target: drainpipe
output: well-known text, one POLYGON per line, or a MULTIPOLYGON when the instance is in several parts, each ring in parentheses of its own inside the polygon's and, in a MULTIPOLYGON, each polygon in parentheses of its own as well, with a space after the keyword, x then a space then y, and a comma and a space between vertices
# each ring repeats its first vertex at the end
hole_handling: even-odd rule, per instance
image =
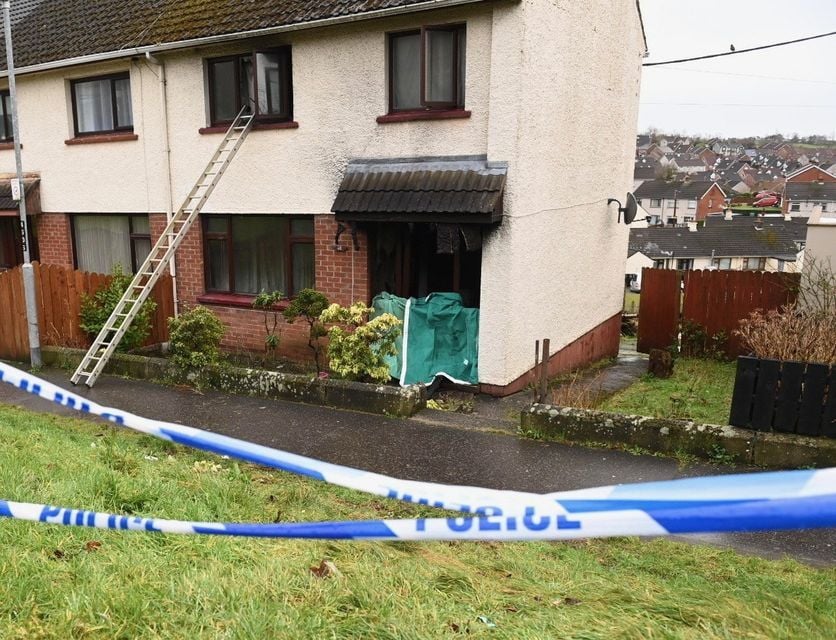
MULTIPOLYGON (((171 151, 168 120, 166 67, 163 62, 146 50, 145 57, 149 63, 157 65, 160 71, 158 76, 159 80, 160 96, 162 111, 162 119, 165 163, 167 176, 167 193, 166 224, 170 223, 173 213, 173 189, 171 159, 171 151)), ((179 316, 179 304, 176 271, 176 256, 173 256, 169 264, 169 271, 172 278, 172 286, 175 318, 179 316)))

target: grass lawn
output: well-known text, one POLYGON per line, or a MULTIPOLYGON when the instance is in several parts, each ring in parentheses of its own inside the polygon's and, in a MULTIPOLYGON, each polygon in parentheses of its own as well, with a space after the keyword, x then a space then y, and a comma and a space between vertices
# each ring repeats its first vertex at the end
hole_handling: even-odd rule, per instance
POLYGON ((623 309, 625 313, 631 314, 638 313, 640 300, 640 293, 634 292, 625 288, 623 309))
MULTIPOLYGON (((219 538, 89 530, 0 520, 0 638, 379 638, 474 637, 519 639, 580 638, 836 638, 836 570, 817 570, 789 561, 771 562, 718 549, 657 540, 624 539, 570 543, 341 543, 219 538), (324 558, 332 559, 342 575, 323 580, 310 572, 324 558)), ((428 511, 193 451, 104 425, 37 414, 0 405, 0 497, 122 513, 197 520, 255 521, 403 517, 428 511)))
POLYGON ((682 418, 710 424, 728 424, 729 413, 737 364, 710 360, 680 358, 675 363, 673 376, 667 380, 644 376, 641 380, 604 401, 600 406, 600 410, 657 417, 682 418))

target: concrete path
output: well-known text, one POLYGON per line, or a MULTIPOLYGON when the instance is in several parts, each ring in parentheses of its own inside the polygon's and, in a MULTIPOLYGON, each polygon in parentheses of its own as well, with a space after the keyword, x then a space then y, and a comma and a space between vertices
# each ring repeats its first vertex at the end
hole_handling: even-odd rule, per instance
MULTIPOLYGON (((704 464, 681 466, 672 459, 533 441, 506 434, 459 428, 284 402, 206 392, 202 394, 186 389, 166 387, 140 381, 103 376, 91 391, 81 386, 75 390, 95 401, 149 417, 186 424, 332 462, 409 479, 531 491, 541 493, 610 484, 662 480, 688 476, 735 472, 735 468, 704 464)), ((691 537, 687 540, 730 546, 744 552, 769 557, 789 555, 801 561, 819 565, 836 565, 836 530, 823 531, 691 537)), ((37 410, 76 416, 81 415, 0 383, 0 402, 37 410)), ((70 387, 68 372, 49 370, 39 375, 61 386, 70 387)))

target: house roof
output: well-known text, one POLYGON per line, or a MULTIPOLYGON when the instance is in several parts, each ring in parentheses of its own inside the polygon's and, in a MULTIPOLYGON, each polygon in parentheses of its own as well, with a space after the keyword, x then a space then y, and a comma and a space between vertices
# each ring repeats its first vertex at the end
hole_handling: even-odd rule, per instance
MULTIPOLYGON (((462 4, 484 0, 452 0, 446 3, 435 0, 295 0, 252 2, 236 0, 59 0, 19 0, 12 3, 12 20, 16 66, 21 68, 80 57, 113 52, 129 55, 134 48, 251 32, 336 18, 379 14, 387 11, 432 9, 444 4, 462 4)), ((6 70, 5 46, 0 42, 0 69, 6 70)))
POLYGON ((698 199, 705 195, 715 182, 708 181, 693 180, 685 181, 667 181, 660 179, 645 182, 639 186, 635 193, 636 198, 674 198, 675 194, 677 199, 698 199))
POLYGON ((368 220, 410 222, 491 223, 502 220, 502 200, 507 171, 507 163, 488 163, 484 156, 467 157, 378 160, 355 160, 349 163, 332 208, 338 220, 363 221, 368 220))
POLYGON ((832 177, 836 177, 836 175, 832 174, 827 168, 819 166, 819 165, 810 163, 800 167, 791 173, 787 174, 787 178, 792 178, 805 172, 811 170, 818 170, 828 174, 832 176, 832 177))
POLYGON ((691 232, 687 227, 650 227, 641 229, 631 228, 629 240, 629 255, 640 252, 652 259, 675 258, 737 257, 775 257, 791 261, 795 261, 798 251, 796 242, 806 240, 806 224, 781 218, 763 220, 742 217, 726 220, 721 216, 707 218, 706 224, 691 232))
POLYGON ((789 200, 804 201, 836 201, 836 183, 826 183, 820 184, 815 182, 809 183, 787 182, 785 186, 785 198, 789 200))

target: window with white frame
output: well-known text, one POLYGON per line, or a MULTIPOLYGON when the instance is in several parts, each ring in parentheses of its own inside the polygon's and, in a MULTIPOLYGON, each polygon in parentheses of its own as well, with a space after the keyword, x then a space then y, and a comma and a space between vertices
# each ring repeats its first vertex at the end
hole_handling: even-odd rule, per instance
POLYGON ((653 208, 660 208, 662 205, 661 206, 662 200, 660 199, 651 199, 650 202, 650 207, 653 208))
POLYGON ((712 258, 712 268, 722 270, 727 270, 731 269, 731 258, 712 258))
POLYGON ((760 257, 758 258, 754 257, 749 257, 743 259, 743 270, 764 270, 766 265, 766 257, 760 257))
POLYGON ((800 203, 795 202, 790 204, 790 211, 793 212, 800 212, 800 203))
POLYGON ((687 206, 689 210, 691 210, 696 209, 697 205, 697 201, 695 200, 688 200, 688 204, 687 206))

